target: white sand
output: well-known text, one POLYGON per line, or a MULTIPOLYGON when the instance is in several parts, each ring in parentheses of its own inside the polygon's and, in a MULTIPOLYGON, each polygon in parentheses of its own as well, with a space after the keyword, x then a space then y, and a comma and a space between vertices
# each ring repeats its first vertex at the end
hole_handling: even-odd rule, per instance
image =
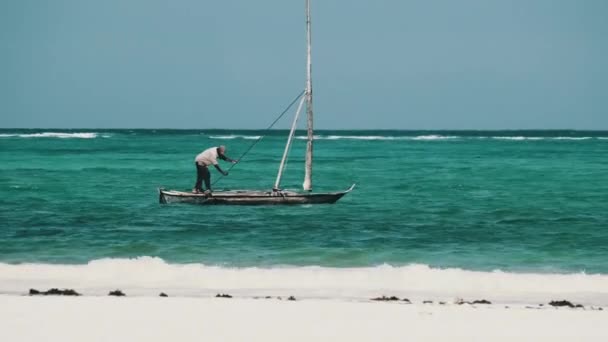
POLYGON ((0 341, 7 342, 32 341, 181 341, 435 341, 608 341, 608 310, 599 311, 559 308, 529 309, 519 306, 506 309, 503 305, 478 306, 436 305, 371 302, 354 302, 331 300, 304 300, 292 302, 269 299, 249 299, 130 297, 37 297, 0 295, 0 341))

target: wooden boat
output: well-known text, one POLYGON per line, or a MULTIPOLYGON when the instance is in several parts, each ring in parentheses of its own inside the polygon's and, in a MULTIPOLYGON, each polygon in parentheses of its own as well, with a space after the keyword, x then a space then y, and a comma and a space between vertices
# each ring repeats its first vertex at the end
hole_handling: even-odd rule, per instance
POLYGON ((159 202, 163 204, 174 203, 185 203, 207 205, 287 205, 291 204, 295 205, 300 204, 332 204, 354 189, 354 184, 350 188, 345 191, 329 193, 305 193, 281 190, 282 191, 270 190, 266 191, 244 190, 218 191, 209 196, 201 193, 197 194, 172 190, 159 189, 159 202))
MULTIPOLYGON (((171 190, 159 188, 159 200, 160 204, 175 203, 185 203, 207 205, 275 205, 298 204, 332 204, 354 189, 354 184, 345 191, 322 193, 312 193, 313 142, 314 138, 313 131, 312 81, 311 74, 312 70, 311 55, 311 35, 310 0, 306 0, 306 32, 307 38, 306 85, 297 108, 279 167, 276 180, 271 190, 244 190, 214 191, 212 195, 171 190), (285 168, 287 159, 297 126, 297 122, 304 103, 306 103, 307 123, 307 140, 305 164, 305 174, 302 192, 281 189, 280 184, 283 172, 285 168)), ((292 104, 300 98, 298 97, 292 104)))

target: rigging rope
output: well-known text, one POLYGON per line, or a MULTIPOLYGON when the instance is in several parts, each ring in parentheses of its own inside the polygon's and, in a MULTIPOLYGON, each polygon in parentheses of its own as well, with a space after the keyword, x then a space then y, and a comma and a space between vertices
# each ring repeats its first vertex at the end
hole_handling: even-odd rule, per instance
MULTIPOLYGON (((297 124, 304 100, 303 97, 298 107, 290 133, 287 144, 288 146, 287 151, 283 154, 284 161, 282 161, 281 166, 280 175, 282 175, 288 166, 289 158, 293 145, 292 141, 295 136, 295 128, 297 124)), ((281 177, 278 177, 273 189, 279 189, 281 177)))
MULTIPOLYGON (((265 133, 271 129, 289 110, 304 94, 306 90, 302 90, 293 100, 275 120, 262 132, 266 132, 265 133)), ((249 146, 245 152, 241 154, 239 158, 237 163, 231 165, 227 172, 229 172, 237 165, 241 162, 242 158, 250 152, 253 148, 258 143, 266 136, 262 135, 257 139, 249 146)), ((214 185, 220 181, 223 177, 225 176, 221 175, 211 184, 214 185)))

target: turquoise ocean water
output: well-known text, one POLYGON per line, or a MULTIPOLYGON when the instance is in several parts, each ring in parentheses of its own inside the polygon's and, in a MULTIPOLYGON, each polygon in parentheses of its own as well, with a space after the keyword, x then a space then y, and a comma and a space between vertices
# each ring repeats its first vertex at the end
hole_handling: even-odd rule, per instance
MULTIPOLYGON (((264 131, 96 130, 13 130, 0 130, 0 264, 84 264, 103 258, 157 257, 171 264, 198 264, 232 267, 319 266, 345 268, 422 264, 435 268, 457 268, 466 270, 547 273, 608 273, 608 132, 544 131, 319 131, 315 146, 314 187, 316 191, 344 190, 356 182, 356 190, 334 205, 262 207, 159 205, 156 188, 191 189, 195 179, 193 156, 210 146, 227 145, 229 157, 237 158, 264 131)), ((215 185, 216 189, 272 188, 285 140, 286 131, 272 131, 224 178, 215 185)), ((303 176, 304 139, 296 139, 283 183, 284 188, 300 188, 303 176)), ((220 176, 212 169, 212 182, 220 176)))

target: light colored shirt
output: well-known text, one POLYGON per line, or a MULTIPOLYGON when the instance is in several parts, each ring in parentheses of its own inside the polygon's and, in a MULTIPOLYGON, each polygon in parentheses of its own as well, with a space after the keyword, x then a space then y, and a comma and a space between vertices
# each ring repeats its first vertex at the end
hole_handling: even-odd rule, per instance
POLYGON ((218 156, 217 147, 212 147, 205 150, 196 156, 195 161, 197 164, 207 166, 212 165, 216 165, 218 164, 217 160, 218 156))

